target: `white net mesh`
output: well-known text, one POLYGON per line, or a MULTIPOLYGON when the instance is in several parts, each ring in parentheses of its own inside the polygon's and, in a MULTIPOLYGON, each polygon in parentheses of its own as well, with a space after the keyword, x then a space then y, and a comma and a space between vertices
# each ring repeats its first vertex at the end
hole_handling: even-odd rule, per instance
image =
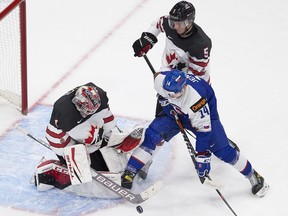
MULTIPOLYGON (((0 95, 8 100, 12 103, 21 108, 21 63, 20 34, 20 30, 19 5, 11 11, 3 18, 0 17, 0 78, 0 95)), ((5 8, 13 2, 13 0, 0 0, 0 15, 5 9, 5 8)))

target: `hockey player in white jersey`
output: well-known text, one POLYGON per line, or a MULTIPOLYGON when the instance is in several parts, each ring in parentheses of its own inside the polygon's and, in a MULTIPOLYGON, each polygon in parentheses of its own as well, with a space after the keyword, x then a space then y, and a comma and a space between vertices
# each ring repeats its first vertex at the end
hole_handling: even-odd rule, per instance
POLYGON ((212 45, 211 39, 206 34, 199 25, 195 24, 195 8, 190 2, 184 1, 180 1, 170 10, 169 15, 165 15, 155 20, 147 30, 148 31, 143 32, 140 38, 133 43, 134 55, 140 57, 145 53, 147 53, 158 41, 157 37, 161 33, 165 33, 166 37, 166 45, 163 52, 162 61, 162 65, 160 71, 166 71, 177 68, 177 69, 196 75, 200 77, 209 83, 210 81, 210 70, 209 66, 210 58, 210 53, 212 45))
MULTIPOLYGON (((147 53, 158 41, 157 37, 160 33, 164 33, 166 37, 166 44, 163 51, 160 71, 168 71, 176 68, 189 74, 193 74, 199 76, 207 82, 210 83, 210 53, 212 46, 212 41, 203 30, 200 26, 195 23, 195 15, 196 13, 195 8, 192 3, 185 1, 180 1, 173 6, 168 15, 162 16, 156 19, 146 31, 142 33, 141 37, 133 43, 134 57, 140 57, 147 53)), ((158 93, 155 114, 156 118, 162 110, 162 107, 158 101, 163 99, 158 93)), ((152 162, 152 160, 145 166, 146 167, 142 170, 146 172, 140 172, 141 177, 146 178, 149 166, 152 162)), ((157 152, 157 149, 154 153, 154 156, 157 152)))
POLYGON ((249 161, 236 149, 230 145, 224 129, 219 118, 217 107, 217 101, 214 91, 210 85, 202 79, 190 74, 175 69, 171 71, 163 72, 155 74, 154 87, 158 94, 167 100, 162 102, 163 110, 158 117, 155 118, 146 130, 145 134, 145 138, 142 144, 134 151, 129 160, 128 165, 122 177, 122 186, 128 188, 132 188, 133 179, 142 167, 150 160, 157 145, 171 139, 181 131, 175 120, 174 113, 176 113, 181 122, 183 127, 193 132, 196 136, 196 153, 197 169, 199 177, 205 180, 210 171, 211 153, 223 161, 231 165, 250 181, 252 188, 252 193, 262 198, 265 195, 269 187, 262 176, 256 172, 249 161))
POLYGON ((125 168, 127 164, 127 154, 139 145, 143 134, 144 128, 138 127, 130 133, 122 133, 116 126, 114 117, 108 104, 109 100, 105 91, 91 82, 84 85, 76 87, 58 99, 54 104, 50 120, 46 130, 46 138, 51 148, 55 153, 59 160, 47 160, 43 161, 37 166, 35 176, 35 182, 37 189, 41 191, 53 188, 63 189, 77 194, 82 196, 108 198, 119 197, 92 180, 93 170, 102 171, 107 177, 120 184, 121 173, 125 168))

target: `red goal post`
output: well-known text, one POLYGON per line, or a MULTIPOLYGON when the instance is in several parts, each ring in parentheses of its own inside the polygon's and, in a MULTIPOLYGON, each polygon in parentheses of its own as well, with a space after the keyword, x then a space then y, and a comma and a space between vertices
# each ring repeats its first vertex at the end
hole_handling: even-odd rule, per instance
POLYGON ((6 99, 20 109, 22 113, 26 115, 28 111, 27 80, 27 62, 26 17, 26 4, 25 0, 0 0, 0 96, 6 99))

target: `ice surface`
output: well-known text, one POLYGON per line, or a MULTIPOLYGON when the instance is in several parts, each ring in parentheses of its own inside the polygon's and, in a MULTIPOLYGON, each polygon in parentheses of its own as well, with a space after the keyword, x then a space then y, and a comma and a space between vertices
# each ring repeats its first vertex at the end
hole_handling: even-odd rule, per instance
MULTIPOLYGON (((105 89, 108 93, 111 109, 115 115, 130 119, 153 119, 156 99, 150 70, 143 59, 133 57, 131 45, 148 27, 153 19, 168 12, 177 0, 118 0, 103 1, 87 0, 83 1, 67 0, 27 0, 28 29, 29 107, 37 107, 24 119, 20 113, 0 100, 1 151, 0 176, 1 215, 22 216, 71 214, 99 216, 117 216, 138 215, 134 206, 126 202, 112 203, 104 209, 98 209, 94 205, 98 202, 53 191, 47 193, 64 201, 55 201, 44 193, 37 193, 28 183, 34 168, 43 155, 53 157, 50 152, 12 129, 17 121, 30 129, 35 129, 35 134, 43 139, 46 119, 38 119, 38 103, 51 106, 58 97, 77 85, 92 81, 105 89), (38 122, 34 125, 29 125, 30 121, 38 122), (52 207, 50 212, 46 206, 52 207)), ((287 216, 288 209, 286 196, 288 192, 286 180, 288 176, 288 164, 286 158, 288 150, 287 140, 288 104, 287 69, 288 29, 288 1, 248 0, 235 1, 223 0, 195 0, 196 14, 196 21, 212 39, 213 45, 211 56, 211 79, 218 98, 218 106, 222 122, 229 137, 239 145, 243 154, 250 160, 259 173, 263 175, 271 187, 266 197, 259 199, 250 194, 250 183, 232 168, 213 157, 211 177, 225 185, 222 193, 238 215, 272 215, 287 216)), ((181 136, 176 136, 170 146, 172 154, 168 164, 168 170, 159 163, 167 159, 165 152, 157 158, 160 162, 152 167, 155 173, 150 176, 155 177, 159 168, 166 170, 164 175, 158 176, 164 180, 165 186, 161 191, 142 205, 144 211, 143 215, 155 216, 192 215, 219 216, 232 214, 215 191, 204 187, 200 184, 181 136)), ((148 55, 155 69, 159 68, 165 38, 160 34, 159 41, 148 55)))

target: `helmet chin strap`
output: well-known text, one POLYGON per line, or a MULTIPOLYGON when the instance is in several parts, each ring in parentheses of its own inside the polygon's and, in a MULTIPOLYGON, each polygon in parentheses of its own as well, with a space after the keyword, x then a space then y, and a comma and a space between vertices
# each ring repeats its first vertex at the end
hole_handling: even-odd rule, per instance
POLYGON ((193 23, 189 26, 191 27, 186 27, 186 31, 182 34, 179 35, 184 38, 190 36, 193 32, 193 23))

